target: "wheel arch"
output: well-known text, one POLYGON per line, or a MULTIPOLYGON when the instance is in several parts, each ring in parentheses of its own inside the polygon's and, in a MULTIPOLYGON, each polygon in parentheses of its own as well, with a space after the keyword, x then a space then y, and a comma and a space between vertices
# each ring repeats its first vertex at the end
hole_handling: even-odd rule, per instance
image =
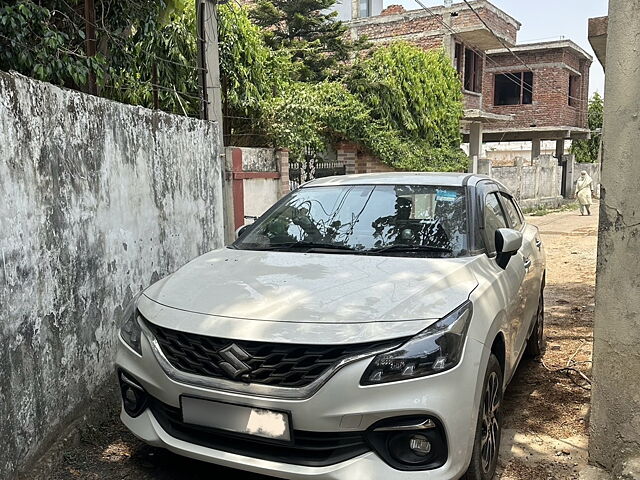
POLYGON ((500 365, 504 378, 505 374, 506 364, 506 346, 504 333, 500 330, 496 335, 491 345, 491 352, 497 359, 500 365))

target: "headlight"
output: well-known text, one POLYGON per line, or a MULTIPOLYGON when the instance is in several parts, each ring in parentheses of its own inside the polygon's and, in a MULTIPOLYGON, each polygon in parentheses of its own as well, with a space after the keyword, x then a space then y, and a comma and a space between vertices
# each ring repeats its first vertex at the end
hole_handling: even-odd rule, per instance
POLYGON ((364 373, 360 383, 364 385, 372 385, 403 380, 437 374, 455 367, 460 361, 468 328, 472 314, 472 303, 467 301, 451 313, 408 341, 396 350, 377 355, 373 360, 364 373))
POLYGON ((137 301, 141 295, 139 292, 132 300, 125 309, 123 316, 123 323, 120 332, 122 338, 134 351, 140 355, 142 355, 141 344, 141 328, 138 322, 138 318, 139 314, 137 308, 137 301))

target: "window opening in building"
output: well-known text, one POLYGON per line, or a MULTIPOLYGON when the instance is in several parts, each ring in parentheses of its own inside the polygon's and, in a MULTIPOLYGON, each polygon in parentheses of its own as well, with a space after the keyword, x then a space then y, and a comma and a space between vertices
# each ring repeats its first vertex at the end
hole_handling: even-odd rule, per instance
POLYGON ((371 15, 371 0, 360 0, 359 3, 360 8, 359 10, 359 14, 360 18, 364 18, 372 16, 371 15))
POLYGON ((455 46, 454 65, 459 75, 462 79, 464 64, 464 46, 460 43, 456 43, 455 46))
POLYGON ((532 104, 533 96, 533 72, 517 72, 518 73, 495 74, 495 82, 494 105, 509 105, 532 104))
POLYGON ((470 49, 465 49, 464 54, 464 62, 465 66, 464 70, 464 86, 465 90, 481 93, 482 67, 482 57, 470 49))
POLYGON ((580 76, 576 75, 571 75, 570 78, 569 83, 568 104, 574 107, 578 107, 579 100, 580 86, 580 76))

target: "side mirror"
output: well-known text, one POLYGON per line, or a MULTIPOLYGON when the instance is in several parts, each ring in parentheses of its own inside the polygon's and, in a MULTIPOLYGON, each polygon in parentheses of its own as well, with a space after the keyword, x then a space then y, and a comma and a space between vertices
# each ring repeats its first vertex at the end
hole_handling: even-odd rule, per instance
POLYGON ((497 261, 499 266, 504 269, 506 268, 510 260, 521 249, 523 242, 523 237, 522 233, 513 229, 505 228, 496 230, 495 235, 495 240, 497 255, 497 261))
POLYGON ((243 225, 236 230, 236 239, 240 238, 244 233, 246 233, 250 226, 251 225, 243 225))

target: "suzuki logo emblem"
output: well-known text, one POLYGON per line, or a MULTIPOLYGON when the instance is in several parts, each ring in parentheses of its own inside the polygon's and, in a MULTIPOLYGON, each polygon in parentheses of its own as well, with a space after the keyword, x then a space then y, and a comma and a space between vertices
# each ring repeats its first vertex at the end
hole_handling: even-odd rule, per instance
POLYGON ((232 344, 219 351, 218 354, 221 359, 219 366, 228 377, 235 380, 251 371, 251 369, 245 362, 251 358, 247 352, 235 344, 232 344))

